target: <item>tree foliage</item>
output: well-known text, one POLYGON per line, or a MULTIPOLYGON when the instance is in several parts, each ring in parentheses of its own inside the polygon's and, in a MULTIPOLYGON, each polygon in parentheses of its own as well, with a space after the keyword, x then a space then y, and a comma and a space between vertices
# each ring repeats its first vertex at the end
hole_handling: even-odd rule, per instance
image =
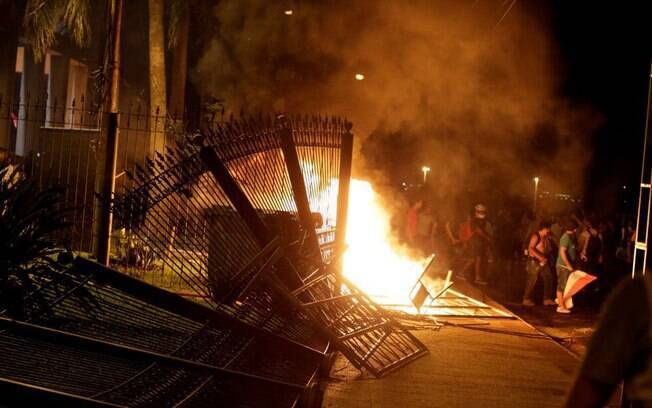
MULTIPOLYGON (((25 177, 21 167, 6 165, 0 168, 0 308, 13 317, 24 318, 25 306, 24 301, 28 296, 32 301, 31 308, 43 308, 47 303, 43 293, 38 289, 51 282, 57 282, 55 290, 66 291, 75 286, 74 281, 61 273, 65 266, 58 263, 56 257, 61 251, 53 239, 53 234, 67 227, 65 216, 66 210, 63 206, 63 188, 55 187, 40 189, 34 180, 25 177)), ((81 297, 88 297, 86 293, 81 297)))
POLYGON ((27 0, 23 22, 24 34, 32 48, 34 56, 37 61, 42 59, 46 51, 54 45, 56 40, 56 34, 67 34, 79 47, 88 46, 91 36, 91 29, 89 20, 90 12, 90 0, 27 0))

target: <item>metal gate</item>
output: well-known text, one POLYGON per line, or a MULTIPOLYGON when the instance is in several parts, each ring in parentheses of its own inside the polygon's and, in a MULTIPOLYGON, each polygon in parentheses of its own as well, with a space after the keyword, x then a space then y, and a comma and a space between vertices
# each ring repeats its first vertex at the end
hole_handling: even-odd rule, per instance
POLYGON ((237 120, 196 134, 187 143, 151 158, 145 168, 138 167, 133 175, 135 188, 114 202, 115 215, 124 225, 149 242, 168 269, 183 277, 189 288, 216 307, 261 327, 299 321, 326 336, 359 368, 365 368, 375 375, 382 375, 426 353, 426 347, 341 275, 340 259, 345 247, 346 220, 353 142, 350 123, 337 118, 280 116, 274 119, 261 117, 237 120), (189 246, 175 245, 175 231, 180 228, 192 229, 194 238, 189 246))

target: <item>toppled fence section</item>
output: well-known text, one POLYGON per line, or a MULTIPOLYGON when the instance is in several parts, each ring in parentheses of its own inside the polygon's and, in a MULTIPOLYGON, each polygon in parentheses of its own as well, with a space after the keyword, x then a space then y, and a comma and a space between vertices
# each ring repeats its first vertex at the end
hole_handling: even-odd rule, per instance
POLYGON ((190 142, 151 159, 146 167, 137 169, 135 189, 117 198, 114 207, 116 216, 144 240, 148 240, 169 269, 183 278, 191 289, 219 309, 227 310, 245 321, 254 315, 270 317, 259 324, 276 320, 309 323, 320 333, 324 335, 358 367, 380 376, 428 352, 422 344, 367 297, 341 276, 341 257, 345 247, 346 217, 351 166, 352 137, 350 124, 338 118, 304 117, 279 117, 274 120, 267 118, 244 119, 206 130, 190 138, 190 142), (180 220, 196 234, 195 245, 178 250, 173 241, 180 220))
POLYGON ((248 406, 293 406, 313 379, 324 357, 325 349, 317 350, 243 323, 233 318, 134 279, 90 261, 78 258, 72 267, 61 270, 60 277, 25 295, 22 305, 24 310, 22 322, 12 320, 6 310, 0 318, 0 349, 6 357, 0 365, 0 388, 7 387, 19 395, 32 387, 40 387, 47 392, 42 401, 50 401, 55 393, 64 393, 68 405, 84 404, 86 399, 97 405, 153 407, 168 406, 204 406, 219 396, 221 403, 248 406))

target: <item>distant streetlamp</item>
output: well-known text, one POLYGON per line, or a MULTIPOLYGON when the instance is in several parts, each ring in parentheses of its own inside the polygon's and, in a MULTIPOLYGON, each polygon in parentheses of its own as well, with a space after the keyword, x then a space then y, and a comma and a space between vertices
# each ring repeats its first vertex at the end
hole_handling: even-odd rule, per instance
POLYGON ((538 191, 539 177, 534 177, 534 188, 533 207, 533 213, 536 214, 537 202, 538 191))
POLYGON ((289 10, 285 10, 284 13, 284 14, 289 16, 293 15, 293 10, 291 9, 287 9, 289 10))
POLYGON ((425 186, 427 180, 427 176, 428 172, 430 172, 431 169, 427 166, 423 166, 421 169, 423 173, 423 182, 425 186))
POLYGON ((355 79, 359 81, 361 81, 365 79, 365 76, 364 75, 360 73, 356 73, 355 75, 355 79))

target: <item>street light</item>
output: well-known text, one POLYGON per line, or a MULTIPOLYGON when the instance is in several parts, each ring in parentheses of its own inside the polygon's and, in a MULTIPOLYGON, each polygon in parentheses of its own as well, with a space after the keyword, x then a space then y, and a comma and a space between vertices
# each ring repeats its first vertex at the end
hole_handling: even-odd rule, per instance
POLYGON ((533 213, 536 214, 537 202, 538 191, 539 177, 534 177, 534 185, 535 183, 534 190, 533 209, 533 213))
POLYGON ((425 186, 427 178, 428 171, 429 173, 431 169, 427 166, 423 166, 421 169, 423 173, 423 182, 425 186))
POLYGON ((361 81, 365 79, 365 76, 364 75, 360 73, 356 73, 355 75, 355 79, 359 81, 361 81))

